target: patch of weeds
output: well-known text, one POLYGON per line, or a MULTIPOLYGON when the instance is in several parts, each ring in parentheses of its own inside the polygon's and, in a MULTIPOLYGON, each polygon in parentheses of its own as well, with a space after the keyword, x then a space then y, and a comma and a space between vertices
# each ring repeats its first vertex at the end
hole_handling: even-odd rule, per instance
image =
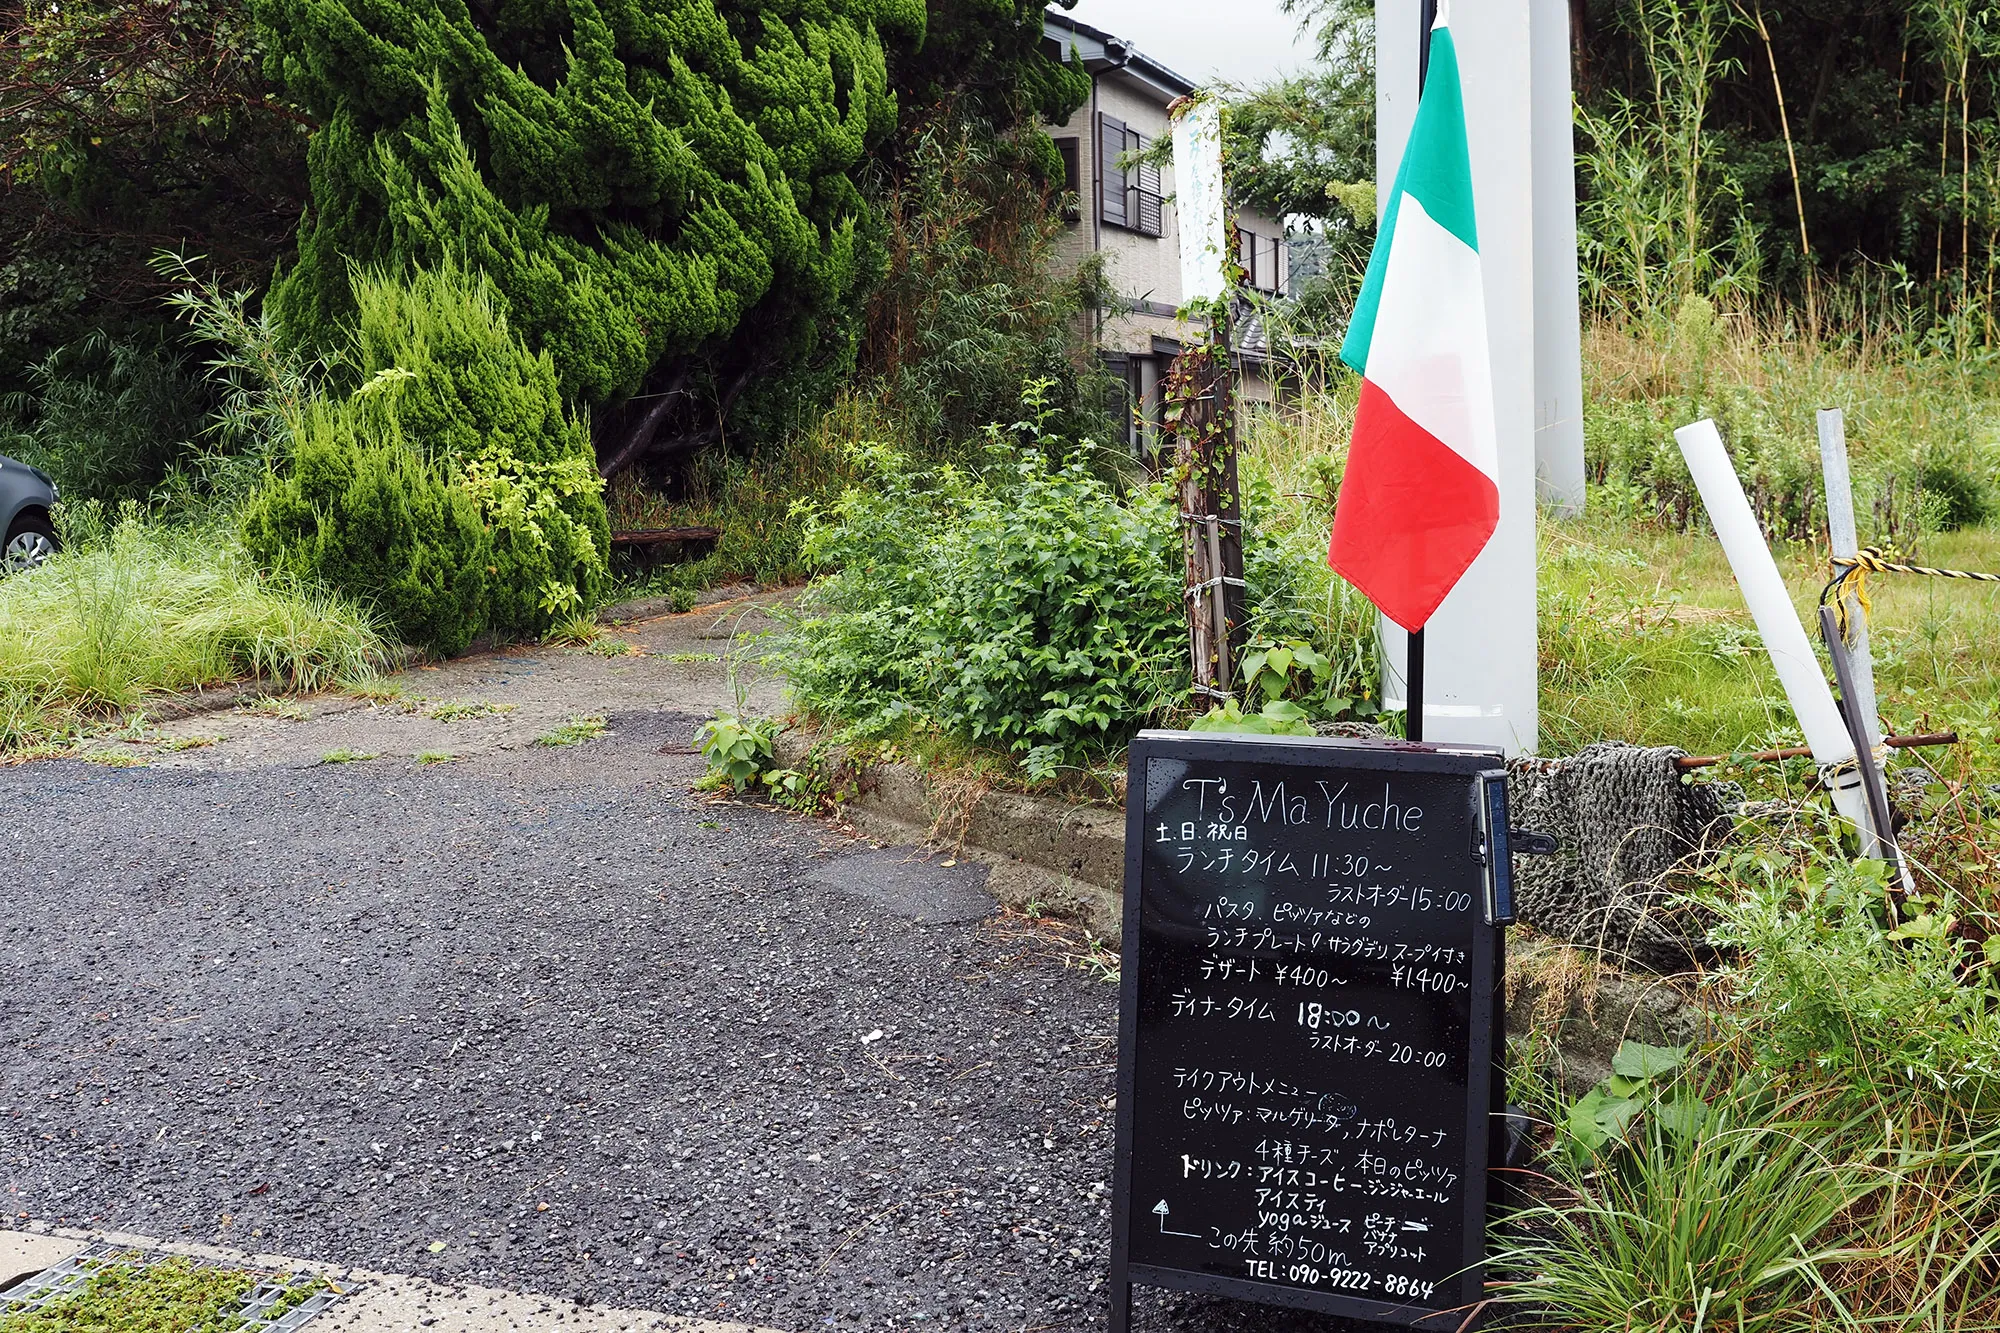
POLYGON ((146 760, 143 756, 123 751, 98 749, 82 752, 76 756, 83 761, 110 767, 126 768, 145 765, 146 760))
POLYGON ((2 1333, 78 1333, 82 1330, 136 1330, 169 1329, 217 1333, 251 1327, 240 1312, 244 1299, 256 1288, 257 1278, 245 1271, 198 1264, 180 1257, 146 1265, 117 1257, 105 1260, 81 1288, 48 1302, 39 1309, 0 1316, 2 1333))
POLYGON ((424 715, 436 720, 452 722, 478 717, 495 715, 511 711, 517 706, 512 704, 498 704, 483 700, 453 700, 433 705, 424 715))
POLYGON ((412 712, 422 701, 413 696, 404 684, 378 674, 372 674, 342 682, 341 688, 348 694, 379 705, 395 705, 412 712))
POLYGON ((1086 930, 1082 950, 1065 955, 1064 964, 1082 971, 1093 980, 1114 985, 1120 982, 1122 975, 1122 959, 1119 952, 1109 947, 1103 939, 1086 930))
POLYGON ((416 755, 416 762, 422 766, 432 766, 456 762, 458 757, 450 752, 440 751, 423 751, 416 755))
POLYGON ((664 655, 664 660, 669 663, 676 664, 689 664, 716 663, 722 660, 718 654, 702 652, 683 652, 664 655))
POLYGON ((537 737, 534 744, 547 747, 557 747, 579 744, 595 738, 605 733, 607 726, 605 718, 600 715, 587 715, 579 714, 570 716, 568 721, 537 737))
POLYGON ((645 649, 637 643, 609 634, 603 634, 583 649, 593 654, 609 658, 625 656, 645 656, 645 649))
POLYGON ((294 700, 280 696, 263 696, 252 703, 241 706, 241 710, 289 721, 302 721, 308 717, 307 711, 294 700))
POLYGON ((698 593, 692 588, 683 587, 671 589, 664 595, 672 614, 683 614, 694 611, 698 604, 698 593))
POLYGON ((74 753, 74 743, 66 740, 49 740, 36 742, 0 751, 0 765, 7 765, 41 759, 68 757, 74 753))
POLYGON ((1845 1322, 1801 1317, 1818 1304, 1828 1274, 1868 1253, 1865 1200, 1888 1185, 1891 1176, 1870 1163, 1829 1154, 1822 1148, 1855 1127, 1825 1120, 1813 1101, 1775 1102, 1753 1079, 1716 1089, 1708 1102, 1683 1093, 1696 1115, 1649 1114, 1627 1131, 1607 1158, 1574 1143, 1547 1167, 1558 1198, 1520 1211, 1514 1241, 1495 1257, 1505 1295, 1546 1311, 1549 1325, 1656 1333, 1718 1325, 1718 1309, 1740 1333, 1773 1333, 1845 1322))
POLYGON ((375 754, 346 748, 336 748, 323 753, 321 763, 332 764, 369 761, 379 757, 375 754))
POLYGON ((594 617, 586 612, 572 615, 555 624, 544 637, 544 642, 580 647, 591 646, 603 632, 594 617))
POLYGON ((223 737, 212 735, 192 735, 178 737, 162 736, 152 742, 158 751, 170 753, 206 747, 219 743, 223 737))

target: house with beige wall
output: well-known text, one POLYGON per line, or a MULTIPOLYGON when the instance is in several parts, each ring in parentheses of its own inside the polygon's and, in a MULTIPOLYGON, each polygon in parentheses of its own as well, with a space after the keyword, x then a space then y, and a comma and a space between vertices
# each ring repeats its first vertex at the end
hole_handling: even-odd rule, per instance
MULTIPOLYGON (((1118 302, 1103 325, 1099 341, 1106 364, 1125 384, 1133 407, 1132 444, 1151 446, 1160 418, 1161 386, 1168 364, 1191 333, 1175 315, 1181 304, 1179 240, 1172 166, 1135 160, 1136 156, 1169 133, 1168 108, 1197 85, 1140 52, 1133 44, 1052 9, 1045 13, 1044 38, 1067 63, 1080 62, 1091 76, 1090 98, 1063 124, 1045 126, 1064 158, 1067 187, 1079 200, 1059 247, 1059 262, 1072 271, 1090 255, 1099 255, 1118 302)), ((1250 294, 1274 297, 1288 294, 1289 252, 1281 222, 1248 209, 1237 210, 1246 293, 1238 308, 1234 353, 1241 396, 1247 402, 1271 402, 1276 392, 1274 371, 1250 294)))

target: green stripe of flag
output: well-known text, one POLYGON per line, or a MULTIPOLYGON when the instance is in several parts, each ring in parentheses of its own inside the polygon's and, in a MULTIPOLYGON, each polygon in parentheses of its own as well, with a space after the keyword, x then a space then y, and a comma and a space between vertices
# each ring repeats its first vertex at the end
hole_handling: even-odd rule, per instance
POLYGON ((1364 375, 1379 301, 1403 194, 1413 195, 1432 219, 1476 252, 1478 245, 1459 68, 1450 30, 1442 27, 1433 31, 1424 90, 1377 238, 1341 354, 1345 362, 1364 375))

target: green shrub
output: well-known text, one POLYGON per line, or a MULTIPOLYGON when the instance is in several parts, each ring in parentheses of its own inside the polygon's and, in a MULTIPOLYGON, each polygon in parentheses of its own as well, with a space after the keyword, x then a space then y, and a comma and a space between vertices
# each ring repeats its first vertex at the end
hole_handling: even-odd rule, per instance
POLYGON ((796 697, 807 709, 879 733, 910 719, 928 723, 957 738, 1015 753, 1037 779, 1117 745, 1187 689, 1180 556, 1170 497, 1157 487, 1124 498, 1087 463, 1088 444, 1068 450, 1030 428, 1021 442, 992 433, 985 468, 914 473, 903 456, 881 447, 861 451, 873 483, 849 488, 827 514, 814 516, 808 531, 807 556, 833 573, 820 588, 829 616, 797 626, 796 655, 787 662, 796 697))
POLYGON ((379 393, 402 436, 473 498, 490 533, 485 624, 501 633, 539 634, 568 612, 598 603, 606 583, 610 528, 587 429, 563 404, 553 363, 547 354, 532 355, 510 330, 488 280, 449 262, 398 281, 378 274, 356 274, 353 284, 358 316, 351 359, 367 393, 379 393))
POLYGON ((1944 530, 1955 530, 1983 523, 1993 515, 1991 487, 1981 472, 1980 460, 1963 452, 1939 450, 1925 454, 1918 469, 1917 482, 1924 498, 1931 505, 1930 516, 1937 527, 1944 530))
POLYGON ((1945 1106, 1994 1108, 2000 1104, 2000 935, 1984 934, 1983 948, 1970 945, 1955 928, 1967 914, 1944 893, 1892 897, 1887 868, 1879 861, 1844 862, 1824 853, 1782 856, 1770 846, 1813 847, 1804 837, 1741 852, 1717 873, 1710 904, 1722 917, 1714 940, 1739 952, 1739 961, 1728 977, 1748 1038, 1762 1063, 1775 1070, 1802 1071, 1882 1104, 1922 1094, 1945 1106))
POLYGON ((358 273, 353 280, 359 320, 342 367, 359 384, 345 400, 311 402, 299 419, 289 473, 273 475, 245 509, 246 543, 270 568, 291 570, 380 607, 386 623, 409 642, 443 654, 462 650, 482 628, 505 634, 534 634, 600 599, 607 585, 609 525, 586 428, 563 406, 550 358, 529 353, 510 330, 486 280, 450 263, 403 280, 358 273))
POLYGON ((774 742, 778 726, 774 719, 745 718, 739 711, 723 710, 697 730, 697 742, 708 767, 707 773, 696 785, 705 790, 718 790, 726 786, 739 793, 756 784, 759 778, 774 767, 774 742))
POLYGON ((475 500, 408 444, 379 404, 362 399, 339 404, 315 403, 307 410, 288 475, 271 477, 246 505, 242 521, 245 546, 266 568, 310 579, 372 605, 386 626, 403 641, 444 655, 464 650, 481 629, 488 573, 488 538, 475 500))

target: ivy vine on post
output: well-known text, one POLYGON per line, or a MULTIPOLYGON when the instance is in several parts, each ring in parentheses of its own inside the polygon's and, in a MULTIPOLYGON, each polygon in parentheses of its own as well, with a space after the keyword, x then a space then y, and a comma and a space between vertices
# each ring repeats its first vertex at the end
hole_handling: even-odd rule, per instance
POLYGON ((1186 554, 1186 598, 1194 690, 1199 702, 1222 703, 1234 696, 1235 665, 1242 659, 1247 632, 1242 515, 1238 479, 1230 306, 1241 272, 1236 260, 1236 235, 1223 191, 1221 101, 1199 93, 1179 100, 1168 111, 1174 130, 1177 204, 1181 227, 1183 298, 1180 317, 1193 332, 1166 375, 1164 426, 1175 442, 1172 461, 1186 554))

